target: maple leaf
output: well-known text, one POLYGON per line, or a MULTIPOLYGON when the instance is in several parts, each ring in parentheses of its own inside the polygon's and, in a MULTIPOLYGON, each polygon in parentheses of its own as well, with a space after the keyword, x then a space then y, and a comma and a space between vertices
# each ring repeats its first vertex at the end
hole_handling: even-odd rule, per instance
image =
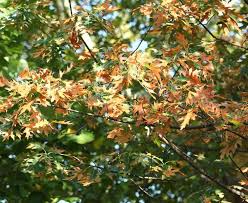
POLYGON ((238 140, 237 137, 233 133, 229 131, 225 131, 225 139, 221 142, 221 146, 223 147, 220 152, 220 158, 223 159, 226 157, 227 157, 234 154, 238 147, 239 146, 241 146, 242 142, 239 138, 238 140))
POLYGON ((31 137, 32 137, 31 129, 28 127, 26 127, 23 133, 24 133, 26 138, 29 139, 31 137))
POLYGON ((167 177, 170 177, 176 175, 176 173, 180 172, 180 169, 178 168, 174 168, 176 167, 169 166, 167 170, 165 170, 163 174, 167 177))
POLYGON ((151 124, 159 123, 160 119, 160 117, 156 115, 148 115, 146 119, 145 117, 146 123, 150 125, 151 124))
POLYGON ((81 45, 78 38, 77 32, 74 30, 71 32, 71 34, 69 38, 70 41, 74 48, 78 49, 78 47, 79 49, 81 45))
POLYGON ((180 44, 184 47, 187 47, 188 45, 188 41, 183 34, 179 33, 176 35, 176 38, 179 44, 180 44))
POLYGON ((241 180, 239 183, 244 186, 248 186, 248 180, 241 180))
POLYGON ((187 125, 189 124, 190 120, 195 120, 196 118, 196 114, 195 114, 193 109, 189 109, 187 112, 186 116, 183 118, 183 121, 180 127, 180 130, 184 129, 186 126, 187 125))
POLYGON ((204 203, 211 203, 211 199, 206 197, 204 197, 203 202, 204 203))
POLYGON ((155 13, 153 19, 154 17, 154 22, 155 20, 154 25, 158 27, 159 27, 166 21, 167 17, 163 11, 158 12, 160 11, 157 12, 155 13))
POLYGON ((175 0, 162 0, 162 4, 160 5, 164 6, 168 4, 170 4, 175 0))
POLYGON ((0 104, 0 112, 4 112, 8 110, 9 109, 14 106, 15 102, 14 103, 14 98, 11 96, 9 96, 4 102, 0 104))
POLYGON ((8 131, 3 133, 3 140, 6 141, 4 140, 9 140, 9 138, 12 138, 14 141, 15 137, 14 134, 13 129, 9 129, 8 131))
POLYGON ((162 69, 154 64, 151 64, 149 67, 150 71, 151 69, 152 74, 154 74, 154 75, 158 80, 161 84, 161 75, 160 75, 162 70, 160 70, 162 69))
POLYGON ((162 51, 164 56, 166 57, 170 57, 174 55, 179 52, 182 48, 181 46, 177 46, 173 48, 168 49, 170 50, 165 50, 163 49, 162 51))
POLYGON ((85 176, 81 177, 80 175, 78 178, 78 180, 82 185, 86 187, 90 185, 96 181, 91 180, 89 177, 85 176))
POLYGON ((128 131, 126 131, 122 128, 118 128, 120 127, 116 128, 109 132, 107 138, 116 140, 118 142, 121 144, 128 142, 131 138, 132 134, 128 131))
POLYGON ((32 107, 33 101, 31 101, 25 104, 19 108, 20 113, 18 114, 20 115, 24 113, 26 111, 30 112, 32 107))
POLYGON ((145 15, 147 16, 151 14, 153 11, 153 7, 151 3, 143 5, 140 7, 140 12, 145 15))
POLYGON ((137 115, 142 116, 146 115, 147 111, 147 107, 149 106, 148 102, 146 98, 140 98, 139 101, 134 104, 133 105, 133 114, 139 114, 137 115))
POLYGON ((96 10, 100 11, 104 11, 109 13, 112 12, 116 11, 120 9, 119 7, 113 6, 111 5, 109 0, 105 0, 105 2, 97 7, 96 6, 96 10))
POLYGON ((8 85, 9 81, 5 78, 2 76, 0 76, 0 87, 3 87, 8 85))
POLYGON ((26 79, 30 78, 31 74, 31 73, 27 67, 26 69, 25 69, 19 73, 19 77, 23 79, 26 79))

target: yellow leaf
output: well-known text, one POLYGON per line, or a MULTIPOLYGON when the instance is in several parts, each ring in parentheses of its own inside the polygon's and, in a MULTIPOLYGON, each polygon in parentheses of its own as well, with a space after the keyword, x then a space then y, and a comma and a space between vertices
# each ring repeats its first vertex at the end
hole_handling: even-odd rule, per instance
POLYGON ((32 107, 33 101, 30 102, 26 104, 19 108, 21 109, 19 109, 20 111, 19 115, 23 114, 25 111, 26 111, 30 112, 32 107))
POLYGON ((248 186, 248 180, 241 180, 239 183, 242 185, 247 186, 248 186))
POLYGON ((241 169, 243 173, 248 173, 248 167, 244 167, 242 168, 241 169))
POLYGON ((140 12, 145 15, 146 15, 146 16, 151 14, 153 11, 153 7, 151 3, 147 4, 146 4, 140 7, 140 12))
POLYGON ((161 5, 164 6, 168 4, 171 4, 172 2, 172 0, 163 0, 161 5))
POLYGON ((73 124, 69 121, 59 121, 55 120, 51 122, 53 123, 65 125, 69 125, 73 124))
POLYGON ((181 125, 180 130, 184 129, 186 126, 187 125, 189 124, 190 120, 195 120, 196 116, 196 115, 191 108, 189 111, 188 109, 186 116, 185 116, 182 124, 181 125))
POLYGON ((68 134, 75 134, 76 132, 76 130, 71 128, 68 128, 67 131, 68 134))

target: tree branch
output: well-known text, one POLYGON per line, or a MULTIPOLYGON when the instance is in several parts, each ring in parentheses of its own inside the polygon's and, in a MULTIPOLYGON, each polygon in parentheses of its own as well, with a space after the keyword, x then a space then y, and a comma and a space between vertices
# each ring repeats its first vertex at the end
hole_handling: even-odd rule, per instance
POLYGON ((229 129, 226 129, 224 130, 232 133, 241 138, 241 139, 248 140, 248 138, 243 136, 243 135, 240 134, 229 129))
POLYGON ((152 27, 152 25, 150 25, 144 36, 142 38, 137 47, 133 50, 129 56, 133 55, 139 48, 140 47, 142 43, 145 39, 148 34, 148 33, 152 27))
POLYGON ((233 159, 230 155, 229 157, 230 159, 234 165, 240 172, 247 181, 248 179, 248 178, 243 172, 241 169, 233 159))
POLYGON ((166 144, 178 155, 184 160, 198 173, 205 179, 217 185, 227 191, 244 200, 247 198, 247 197, 248 196, 241 192, 231 188, 222 183, 211 176, 201 168, 197 166, 197 164, 189 157, 176 145, 171 141, 166 138, 160 134, 159 133, 159 138, 166 144))
POLYGON ((72 7, 71 0, 69 0, 70 13, 72 17, 73 14, 72 7))
POLYGON ((118 174, 126 178, 136 178, 141 180, 145 180, 152 181, 150 180, 159 181, 166 181, 175 182, 174 180, 168 179, 162 177, 146 176, 142 176, 134 174, 129 173, 127 172, 121 171, 110 169, 107 167, 95 165, 92 165, 84 162, 79 158, 75 156, 62 153, 53 152, 53 153, 61 156, 68 157, 68 158, 76 160, 79 164, 79 165, 88 167, 98 169, 102 171, 105 171, 114 174, 118 174))
POLYGON ((151 198, 155 198, 150 194, 143 188, 139 185, 131 178, 130 180, 133 184, 134 182, 134 186, 135 185, 146 195, 151 198))
MULTIPOLYGON (((114 118, 108 117, 101 115, 89 113, 84 113, 77 110, 72 109, 68 109, 64 108, 63 109, 67 110, 71 112, 82 114, 88 116, 94 117, 96 118, 100 118, 115 122, 125 124, 129 124, 133 125, 136 124, 135 121, 127 121, 119 120, 118 118, 114 118)), ((216 125, 216 123, 205 123, 207 124, 203 124, 191 126, 187 126, 183 129, 186 130, 196 130, 205 129, 203 128, 211 129, 215 127, 216 125)), ((224 130, 232 132, 235 136, 236 135, 245 140, 248 140, 248 137, 245 137, 237 133, 227 129, 224 130)), ((180 130, 180 126, 176 125, 171 125, 169 126, 171 129, 180 130)), ((152 124, 142 124, 145 126, 149 126, 153 127, 156 125, 152 124)), ((57 108, 63 108, 61 107, 55 107, 57 108)), ((232 125, 231 122, 230 125, 232 125)))
POLYGON ((97 64, 101 64, 100 63, 96 58, 92 51, 87 44, 81 35, 79 35, 79 38, 83 43, 89 52, 91 56, 97 64))
POLYGON ((207 27, 207 26, 202 23, 202 22, 197 19, 196 19, 199 24, 212 36, 215 40, 223 42, 233 46, 235 46, 241 49, 248 50, 248 48, 235 44, 227 40, 220 38, 219 38, 212 33, 207 27))
MULTIPOLYGON (((220 38, 219 38, 216 36, 208 29, 206 25, 205 25, 198 19, 194 16, 191 16, 205 29, 211 36, 212 37, 216 40, 230 45, 237 47, 241 49, 248 50, 248 48, 235 44, 224 39, 220 38)), ((181 0, 179 0, 182 5, 184 5, 184 2, 181 0)))
MULTIPOLYGON (((187 145, 183 144, 179 144, 178 146, 184 149, 189 150, 201 151, 208 152, 218 152, 222 149, 220 148, 210 148, 201 146, 187 145)), ((237 149, 236 152, 239 153, 248 153, 248 150, 241 150, 237 149)))
MULTIPOLYGON (((98 64, 99 64, 99 62, 94 55, 92 51, 89 47, 88 45, 80 34, 78 36, 81 41, 82 41, 86 48, 89 52, 94 61, 98 64)), ((71 0, 67 0, 69 1, 70 13, 72 17, 73 14, 71 2, 71 0)))

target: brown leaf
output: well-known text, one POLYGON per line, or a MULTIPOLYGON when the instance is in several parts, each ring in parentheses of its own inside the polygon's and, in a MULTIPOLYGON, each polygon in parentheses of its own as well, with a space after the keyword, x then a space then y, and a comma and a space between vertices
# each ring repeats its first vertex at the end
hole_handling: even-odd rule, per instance
POLYGON ((71 32, 71 34, 69 38, 70 41, 73 47, 77 49, 80 48, 80 44, 81 45, 78 38, 77 32, 74 30, 71 32))
POLYGON ((221 143, 222 148, 223 147, 220 152, 221 153, 220 158, 223 159, 227 156, 233 155, 238 147, 239 146, 243 143, 242 142, 240 139, 238 139, 236 135, 231 132, 227 131, 225 133, 225 141, 224 139, 221 143))
POLYGON ((116 140, 118 142, 122 144, 128 142, 131 138, 132 135, 131 132, 127 131, 129 132, 126 131, 122 128, 116 128, 114 129, 108 133, 108 134, 107 138, 116 140))
POLYGON ((184 47, 187 47, 188 45, 188 41, 183 34, 179 33, 176 35, 176 38, 179 44, 180 44, 184 47))
POLYGON ((203 203, 211 203, 211 200, 209 198, 205 197, 204 196, 203 203))

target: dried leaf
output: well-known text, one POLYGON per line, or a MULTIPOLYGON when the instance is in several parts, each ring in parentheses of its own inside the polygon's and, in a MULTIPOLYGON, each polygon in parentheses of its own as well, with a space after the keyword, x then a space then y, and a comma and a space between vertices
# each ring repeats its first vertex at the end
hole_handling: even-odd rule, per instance
POLYGON ((130 133, 132 132, 126 131, 122 128, 116 128, 114 129, 108 133, 108 134, 107 138, 116 140, 118 142, 122 144, 128 142, 131 138, 132 134, 130 133))
POLYGON ((190 120, 195 120, 196 118, 196 114, 195 114, 193 109, 189 109, 187 112, 186 116, 184 118, 182 123, 180 127, 180 130, 184 129, 186 126, 187 125, 189 124, 190 120))

